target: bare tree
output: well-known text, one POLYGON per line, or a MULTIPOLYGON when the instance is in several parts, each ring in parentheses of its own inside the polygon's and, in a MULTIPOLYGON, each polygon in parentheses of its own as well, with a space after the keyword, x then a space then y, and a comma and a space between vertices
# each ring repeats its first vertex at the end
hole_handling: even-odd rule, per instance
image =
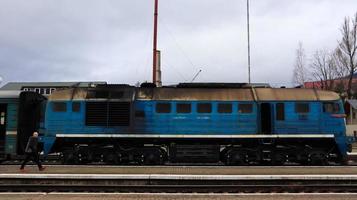
POLYGON ((335 85, 334 85, 336 77, 337 79, 338 77, 338 72, 335 61, 332 53, 331 55, 328 51, 324 50, 319 50, 314 53, 310 66, 312 71, 312 76, 313 76, 315 80, 320 81, 322 89, 330 90, 334 90, 335 85))
POLYGON ((306 67, 306 58, 305 51, 301 42, 299 42, 299 45, 297 50, 296 51, 296 57, 293 74, 293 82, 298 85, 303 86, 304 84, 308 79, 308 71, 306 67))
POLYGON ((353 93, 352 90, 352 85, 353 75, 357 70, 357 54, 356 56, 357 50, 357 13, 356 13, 353 19, 346 17, 342 26, 341 30, 342 36, 342 40, 338 42, 340 43, 338 47, 341 53, 339 56, 341 56, 340 59, 347 63, 345 63, 348 70, 348 74, 349 78, 348 77, 347 92, 347 98, 352 98, 353 93))
POLYGON ((348 67, 348 61, 347 57, 343 55, 343 54, 339 48, 336 48, 334 52, 333 52, 331 56, 332 56, 333 62, 335 63, 336 67, 336 74, 338 78, 344 78, 348 76, 349 75, 349 71, 347 65, 348 67))
POLYGON ((335 66, 335 71, 336 77, 334 81, 334 91, 339 93, 340 95, 345 97, 346 95, 347 88, 346 85, 346 81, 345 81, 349 74, 348 66, 348 59, 346 59, 347 57, 343 55, 343 54, 339 48, 336 48, 334 52, 332 53, 331 57, 332 61, 335 66))

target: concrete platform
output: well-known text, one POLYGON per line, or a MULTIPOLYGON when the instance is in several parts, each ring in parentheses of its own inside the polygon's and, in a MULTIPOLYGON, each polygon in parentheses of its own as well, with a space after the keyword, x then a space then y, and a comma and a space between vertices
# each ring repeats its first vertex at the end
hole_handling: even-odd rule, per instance
MULTIPOLYGON (((36 174, 130 174, 169 174, 186 175, 184 174, 193 175, 351 175, 357 174, 357 166, 330 166, 326 167, 316 166, 309 167, 291 166, 278 167, 270 166, 241 166, 237 167, 217 166, 163 166, 165 167, 149 166, 140 167, 134 166, 62 166, 55 165, 51 166, 47 166, 46 170, 42 172, 38 171, 37 166, 26 166, 27 173, 36 174)), ((13 165, 0 165, 0 174, 16 174, 20 173, 19 166, 13 165)))
POLYGON ((43 179, 68 180, 178 180, 192 180, 197 181, 201 180, 206 181, 215 181, 213 180, 222 181, 227 181, 236 180, 243 181, 247 180, 251 181, 258 180, 346 180, 357 181, 357 175, 174 175, 152 174, 133 174, 129 175, 119 174, 0 174, 0 179, 34 179, 38 180, 43 179))
POLYGON ((334 200, 339 199, 350 200, 357 199, 357 194, 303 194, 299 193, 295 194, 182 194, 178 193, 172 194, 108 194, 104 193, 98 194, 92 194, 84 193, 80 194, 62 193, 20 193, 16 194, 12 193, 0 193, 0 200, 66 200, 70 199, 77 200, 185 200, 189 199, 196 200, 237 200, 235 199, 249 200, 304 200, 308 199, 313 200, 334 200))

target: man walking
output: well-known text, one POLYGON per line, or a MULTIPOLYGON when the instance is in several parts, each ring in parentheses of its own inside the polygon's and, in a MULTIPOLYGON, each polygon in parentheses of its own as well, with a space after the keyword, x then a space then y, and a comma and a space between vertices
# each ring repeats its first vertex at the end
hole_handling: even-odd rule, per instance
POLYGON ((26 155, 25 159, 22 164, 20 168, 20 171, 24 172, 25 171, 24 168, 27 162, 32 158, 33 161, 37 164, 40 171, 42 171, 46 168, 42 166, 40 161, 39 158, 38 147, 37 149, 38 143, 38 132, 35 132, 34 131, 33 136, 32 135, 29 139, 25 149, 25 155, 26 155))

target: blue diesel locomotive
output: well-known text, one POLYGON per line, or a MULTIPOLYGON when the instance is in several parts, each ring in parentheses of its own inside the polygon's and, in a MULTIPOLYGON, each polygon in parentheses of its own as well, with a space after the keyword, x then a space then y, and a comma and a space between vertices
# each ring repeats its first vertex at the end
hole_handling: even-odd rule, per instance
POLYGON ((174 87, 134 87, 126 85, 108 85, 85 89, 76 88, 57 91, 48 98, 39 131, 44 145, 45 154, 52 153, 61 153, 63 163, 82 164, 98 161, 114 164, 125 164, 130 163, 159 165, 166 163, 215 163, 220 162, 231 165, 267 164, 280 165, 291 162, 307 165, 335 163, 344 163, 351 145, 352 139, 346 136, 343 103, 335 92, 307 89, 267 88, 256 88, 238 84, 180 84, 174 87))

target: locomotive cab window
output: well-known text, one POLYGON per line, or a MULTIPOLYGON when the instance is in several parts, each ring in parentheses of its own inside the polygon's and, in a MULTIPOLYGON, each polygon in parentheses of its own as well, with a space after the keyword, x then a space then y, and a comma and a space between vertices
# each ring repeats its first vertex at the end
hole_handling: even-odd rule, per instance
POLYGON ((52 103, 52 110, 55 112, 66 112, 67 110, 67 106, 65 102, 56 102, 52 103))
POLYGON ((177 113, 191 113, 191 104, 185 103, 179 103, 176 105, 176 109, 177 113))
POLYGON ((339 105, 338 103, 328 102, 324 102, 323 105, 323 112, 328 113, 339 113, 340 109, 339 105))
POLYGON ((309 105, 308 103, 296 103, 295 106, 295 112, 299 114, 304 114, 309 113, 310 110, 309 105))
POLYGON ((156 112, 159 113, 170 113, 171 111, 171 104, 169 103, 160 103, 156 104, 156 112))
POLYGON ((211 113, 212 111, 212 105, 209 103, 198 103, 197 106, 197 112, 200 113, 211 113))
POLYGON ((239 113, 248 114, 253 112, 253 104, 239 104, 238 109, 238 111, 239 113))
POLYGON ((232 104, 228 103, 219 103, 218 106, 218 110, 217 108, 218 113, 232 113, 232 104))
POLYGON ((73 102, 72 105, 72 112, 80 112, 80 103, 78 102, 73 102))

